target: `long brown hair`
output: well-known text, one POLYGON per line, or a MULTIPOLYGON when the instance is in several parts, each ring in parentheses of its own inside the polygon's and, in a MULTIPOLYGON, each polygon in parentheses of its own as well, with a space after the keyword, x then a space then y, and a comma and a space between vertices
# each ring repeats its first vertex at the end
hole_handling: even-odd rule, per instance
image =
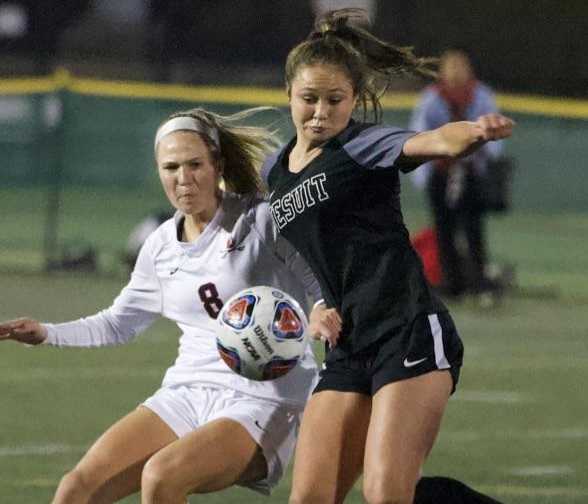
POLYGON ((260 176, 260 168, 266 156, 278 147, 279 141, 276 131, 260 126, 247 126, 240 124, 243 120, 264 111, 277 110, 271 107, 255 107, 227 116, 220 115, 201 108, 196 108, 184 111, 177 112, 168 117, 164 123, 176 117, 191 117, 218 132, 219 142, 218 146, 208 135, 199 133, 209 149, 213 160, 221 170, 225 186, 228 191, 240 194, 266 191, 260 176))
POLYGON ((376 37, 353 21, 367 21, 367 14, 365 10, 356 8, 348 8, 328 12, 316 21, 314 28, 306 40, 294 47, 287 56, 285 75, 288 94, 290 94, 292 82, 301 66, 320 64, 333 64, 344 70, 348 76, 363 111, 363 119, 366 120, 371 107, 375 122, 381 121, 382 111, 380 99, 388 88, 393 77, 402 74, 407 74, 431 77, 436 75, 431 66, 437 62, 437 58, 420 58, 414 55, 411 47, 398 47, 376 37))

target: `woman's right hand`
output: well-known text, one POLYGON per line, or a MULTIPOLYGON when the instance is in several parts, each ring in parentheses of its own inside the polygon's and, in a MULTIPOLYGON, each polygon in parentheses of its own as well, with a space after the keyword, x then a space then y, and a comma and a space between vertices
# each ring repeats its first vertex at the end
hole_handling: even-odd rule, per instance
POLYGON ((31 345, 37 345, 42 343, 47 337, 47 329, 37 321, 29 318, 21 318, 1 323, 0 324, 0 341, 5 340, 12 340, 31 345))
POLYGON ((314 339, 328 342, 330 348, 335 347, 339 338, 342 325, 342 320, 335 308, 328 308, 322 303, 315 306, 311 312, 309 318, 309 334, 314 339))

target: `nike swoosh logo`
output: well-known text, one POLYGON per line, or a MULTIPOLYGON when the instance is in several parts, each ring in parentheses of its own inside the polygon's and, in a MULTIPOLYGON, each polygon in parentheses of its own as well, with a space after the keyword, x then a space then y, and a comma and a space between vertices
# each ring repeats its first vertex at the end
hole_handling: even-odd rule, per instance
POLYGON ((257 427, 261 430, 265 432, 265 429, 261 426, 257 420, 254 421, 256 422, 254 422, 257 427))
POLYGON ((427 357, 421 359, 413 361, 410 361, 406 358, 404 359, 403 364, 406 368, 409 368, 417 365, 427 360, 429 358, 427 357))

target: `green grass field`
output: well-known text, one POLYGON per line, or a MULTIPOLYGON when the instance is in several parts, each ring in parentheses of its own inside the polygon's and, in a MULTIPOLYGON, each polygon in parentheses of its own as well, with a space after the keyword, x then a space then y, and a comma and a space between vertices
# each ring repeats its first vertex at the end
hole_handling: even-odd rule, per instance
MULTIPOLYGON (((510 504, 588 503, 588 241, 588 214, 547 215, 514 213, 489 223, 493 258, 516 264, 520 289, 504 299, 501 305, 487 311, 468 301, 451 306, 467 349, 460 387, 450 402, 440 436, 427 465, 425 473, 451 475, 510 504)), ((127 347, 87 350, 79 349, 25 348, 12 343, 0 344, 0 502, 18 504, 48 502, 62 474, 77 461, 92 441, 108 426, 157 388, 164 372, 175 357, 178 329, 163 320, 127 347)), ((0 320, 26 314, 43 320, 62 321, 92 313, 108 304, 125 282, 124 274, 113 266, 114 254, 122 245, 127 231, 148 205, 138 208, 120 198, 103 203, 100 195, 66 195, 65 218, 60 227, 65 241, 82 237, 102 251, 109 275, 55 274, 47 275, 28 268, 40 255, 35 249, 42 226, 43 205, 32 191, 27 197, 4 194, 3 242, 10 244, 0 252, 4 272, 0 274, 0 320), (85 202, 73 212, 67 212, 76 198, 85 202), (92 221, 92 213, 99 213, 103 218, 92 221)), ((194 498, 190 502, 230 503, 286 502, 290 483, 288 474, 269 500, 242 488, 194 498)), ((418 229, 426 219, 423 212, 406 211, 411 228, 418 229)), ((362 502, 359 483, 347 502, 362 502)))

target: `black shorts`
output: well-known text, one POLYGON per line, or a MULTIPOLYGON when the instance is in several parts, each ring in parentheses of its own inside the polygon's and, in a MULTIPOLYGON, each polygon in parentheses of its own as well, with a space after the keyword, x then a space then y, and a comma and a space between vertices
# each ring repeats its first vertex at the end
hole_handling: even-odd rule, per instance
POLYGON ((357 354, 334 361, 326 361, 320 373, 320 379, 313 393, 325 390, 348 392, 356 392, 372 396, 383 386, 390 383, 418 376, 432 371, 447 369, 451 374, 453 381, 453 392, 456 388, 463 359, 463 345, 451 317, 447 311, 434 314, 420 314, 410 323, 400 327, 388 337, 379 340, 357 354))

